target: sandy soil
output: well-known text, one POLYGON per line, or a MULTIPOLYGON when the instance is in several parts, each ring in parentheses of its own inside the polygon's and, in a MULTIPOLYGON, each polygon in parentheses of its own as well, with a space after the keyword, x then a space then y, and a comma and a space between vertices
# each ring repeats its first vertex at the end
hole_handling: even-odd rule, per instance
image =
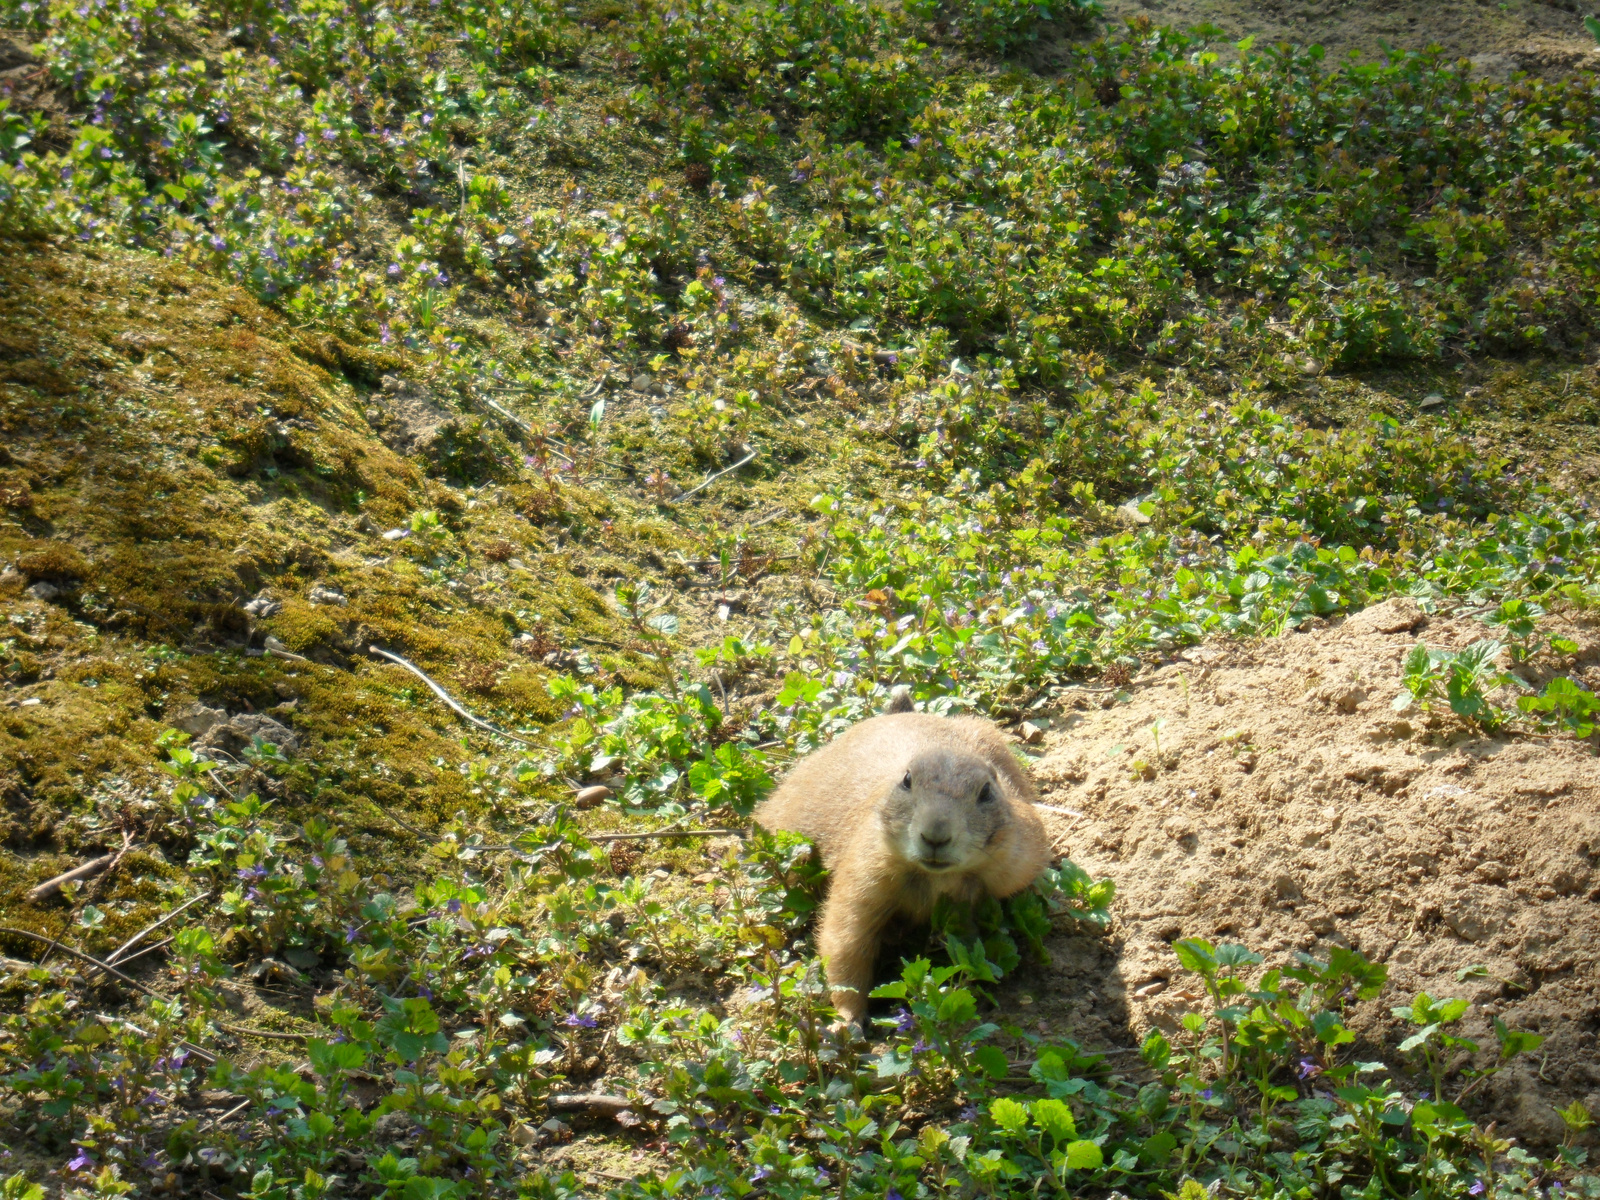
MULTIPOLYGON (((1429 620, 1409 601, 1391 601, 1329 628, 1236 649, 1208 646, 1133 683, 1129 701, 1057 717, 1034 769, 1053 823, 1059 848, 1096 876, 1111 876, 1120 889, 1110 938, 1057 938, 1050 971, 1021 972, 1005 1002, 1092 1046, 1132 1046, 1152 1024, 1169 1027, 1198 997, 1166 943, 1192 935, 1243 943, 1281 964, 1297 951, 1349 945, 1390 966, 1391 992, 1360 1009, 1355 1027, 1394 1056, 1401 1025, 1388 1011, 1421 990, 1474 1002, 1465 1025, 1491 1047, 1490 1017, 1548 1036, 1540 1050, 1490 1083, 1480 1102, 1512 1134, 1546 1146, 1562 1134, 1555 1108, 1577 1099, 1600 1111, 1600 764, 1593 747, 1570 740, 1472 735, 1447 715, 1393 712, 1403 655, 1419 640, 1455 649, 1488 632, 1473 619, 1429 620), (1151 732, 1160 718, 1158 753, 1151 732)), ((1600 681, 1600 626, 1576 626, 1569 632, 1584 648, 1575 677, 1592 688, 1600 681)))
POLYGON ((1106 15, 1116 28, 1128 17, 1145 16, 1161 24, 1189 27, 1204 23, 1218 25, 1233 41, 1254 34, 1260 43, 1320 44, 1336 59, 1354 49, 1370 57, 1380 54, 1382 42, 1396 49, 1421 49, 1436 43, 1452 56, 1473 59, 1487 74, 1504 75, 1516 69, 1553 76, 1600 66, 1600 53, 1581 21, 1594 7, 1578 0, 1259 0, 1101 0, 1106 15))

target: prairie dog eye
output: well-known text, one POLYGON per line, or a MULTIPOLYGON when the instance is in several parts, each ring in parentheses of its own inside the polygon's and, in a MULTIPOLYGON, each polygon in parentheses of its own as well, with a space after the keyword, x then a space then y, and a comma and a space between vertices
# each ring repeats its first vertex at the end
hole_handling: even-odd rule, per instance
POLYGON ((980 789, 977 798, 978 805, 986 805, 995 802, 996 796, 993 785, 989 783, 985 783, 980 789))
POLYGON ((900 785, 905 790, 910 791, 912 787, 912 783, 911 774, 908 770, 905 774, 900 785))

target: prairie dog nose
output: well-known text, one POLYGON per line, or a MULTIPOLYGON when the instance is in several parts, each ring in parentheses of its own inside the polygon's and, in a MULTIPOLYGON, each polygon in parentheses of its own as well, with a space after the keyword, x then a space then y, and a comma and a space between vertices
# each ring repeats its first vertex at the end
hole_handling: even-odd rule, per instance
POLYGON ((948 824, 941 821, 926 828, 921 832, 920 836, 923 843, 930 848, 935 849, 941 848, 949 844, 952 839, 948 824))

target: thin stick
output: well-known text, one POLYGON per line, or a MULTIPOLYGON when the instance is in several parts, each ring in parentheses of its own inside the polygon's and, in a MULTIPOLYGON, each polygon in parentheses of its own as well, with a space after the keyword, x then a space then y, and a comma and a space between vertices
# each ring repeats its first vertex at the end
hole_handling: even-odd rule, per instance
POLYGON ((29 891, 24 898, 30 903, 36 903, 53 895, 67 883, 89 878, 107 868, 118 856, 118 852, 110 852, 83 863, 76 867, 44 881, 29 891))
MULTIPOLYGON (((103 893, 107 882, 111 879, 135 840, 132 832, 124 830, 122 846, 112 856, 110 861, 98 875, 95 883, 82 894, 70 908, 63 924, 61 931, 63 937, 71 927, 84 907, 103 893)), ((48 962, 53 950, 47 948, 40 959, 41 965, 48 962)))
POLYGON ((186 902, 178 908, 163 916, 137 933, 110 955, 106 961, 110 964, 115 964, 131 949, 145 937, 173 919, 201 900, 211 895, 208 889, 186 902))
POLYGON ((746 465, 757 457, 759 450, 753 449, 745 458, 727 468, 711 475, 699 485, 666 503, 671 504, 681 503, 703 490, 722 477, 746 465))
POLYGON ((672 838, 714 836, 747 836, 747 830, 730 828, 709 828, 688 830, 674 829, 635 833, 581 834, 586 840, 594 842, 603 841, 643 840, 658 838, 672 838))
POLYGON ((424 839, 425 835, 417 828, 380 806, 369 797, 362 795, 363 799, 383 816, 393 821, 402 828, 420 839, 424 839))
POLYGON ((157 951, 171 944, 176 938, 168 937, 159 942, 153 944, 132 954, 119 961, 124 965, 128 964, 157 951))
POLYGON ((467 722, 486 731, 526 746, 533 746, 532 742, 513 734, 477 717, 454 699, 438 684, 414 664, 402 657, 374 646, 369 646, 369 652, 405 668, 423 681, 445 705, 467 722))
POLYGON ((252 1101, 247 1099, 227 1112, 209 1122, 203 1128, 208 1129, 217 1127, 248 1107, 252 1101))
POLYGON ((114 874, 134 843, 134 836, 132 832, 124 831, 122 845, 104 871, 97 880, 92 889, 90 898, 97 899, 102 895, 107 884, 114 874))
POLYGON ((218 1028, 237 1035, 279 1040, 291 1040, 304 1041, 317 1035, 303 1033, 271 1031, 248 1027, 235 1026, 219 1022, 215 1022, 218 1028))
POLYGON ((64 952, 115 977, 145 994, 158 998, 167 999, 168 997, 134 979, 106 963, 47 936, 29 931, 0 926, 0 934, 8 934, 28 938, 64 952))
MULTIPOLYGON (((178 1044, 193 1054, 209 1063, 214 1064, 218 1061, 216 1056, 184 1039, 179 1039, 178 1044)), ((152 1035, 143 1030, 128 1020, 121 1018, 111 1018, 116 1020, 125 1028, 147 1039, 151 1039, 152 1035)))
MULTIPOLYGON (((156 998, 167 999, 172 998, 149 987, 102 961, 46 936, 29 931, 7 927, 0 927, 0 933, 18 936, 44 943, 113 976, 139 991, 156 998)), ((302 1040, 315 1035, 270 1031, 215 1022, 218 1028, 238 1035, 287 1040, 302 1040)))
POLYGON ((1076 818, 1083 818, 1085 814, 1077 810, 1041 803, 1035 803, 1034 808, 1076 818))

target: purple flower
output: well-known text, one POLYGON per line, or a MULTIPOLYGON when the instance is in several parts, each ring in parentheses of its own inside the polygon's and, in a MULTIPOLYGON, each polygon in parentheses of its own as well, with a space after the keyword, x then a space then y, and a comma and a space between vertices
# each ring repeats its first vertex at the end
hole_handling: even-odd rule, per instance
POLYGON ((891 1188, 886 1191, 884 1200, 904 1200, 901 1194, 896 1188, 891 1188))
POLYGON ((1299 1063, 1297 1074, 1301 1080, 1311 1079, 1322 1073, 1322 1069, 1310 1058, 1302 1058, 1299 1063))
POLYGON ((969 1122, 977 1119, 978 1113, 978 1109, 974 1106, 970 1105, 961 1109, 958 1114, 959 1121, 969 1122))
POLYGON ((763 1163, 751 1174, 750 1178, 752 1182, 758 1182, 767 1178, 773 1173, 771 1167, 763 1163))
POLYGON ((459 914, 462 908, 462 904, 460 898, 452 898, 447 904, 446 908, 451 915, 459 914))
POLYGON ((80 1148, 76 1156, 66 1164, 69 1171, 76 1172, 81 1171, 93 1165, 94 1161, 84 1149, 80 1148))
POLYGON ((1201 1092, 1201 1098, 1205 1100, 1213 1099, 1214 1093, 1213 1089, 1207 1088, 1201 1092))
POLYGON ((598 1023, 596 1019, 588 1014, 570 1013, 564 1019, 562 1023, 571 1028, 595 1028, 598 1023))
POLYGON ((898 1021, 895 1032, 902 1035, 910 1032, 914 1027, 914 1019, 908 1010, 902 1006, 897 1012, 898 1021))
POLYGON ((926 1052, 931 1048, 925 1040, 919 1038, 913 1045, 911 1049, 913 1054, 917 1054, 926 1052))
POLYGON ((1483 1195, 1486 1189, 1484 1182, 1481 1179, 1476 1181, 1468 1191, 1468 1195, 1478 1196, 1483 1195))

